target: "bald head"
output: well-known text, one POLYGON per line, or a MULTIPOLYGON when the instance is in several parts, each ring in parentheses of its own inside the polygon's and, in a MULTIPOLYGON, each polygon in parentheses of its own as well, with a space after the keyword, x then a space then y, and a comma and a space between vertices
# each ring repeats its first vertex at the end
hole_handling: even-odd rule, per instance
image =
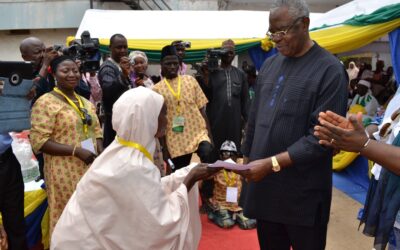
POLYGON ((33 46, 43 46, 44 48, 44 44, 39 38, 35 37, 29 37, 23 40, 22 41, 20 45, 20 50, 21 54, 25 54, 25 53, 29 52, 29 51, 32 47, 33 46))
POLYGON ((21 56, 24 60, 25 61, 32 61, 36 68, 39 68, 41 65, 45 48, 45 46, 43 42, 39 39, 35 37, 28 37, 21 42, 20 47, 21 56))

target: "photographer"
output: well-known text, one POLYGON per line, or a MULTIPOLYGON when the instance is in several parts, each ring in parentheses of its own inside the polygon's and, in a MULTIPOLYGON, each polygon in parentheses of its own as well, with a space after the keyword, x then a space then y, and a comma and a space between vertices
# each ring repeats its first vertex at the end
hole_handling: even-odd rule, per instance
MULTIPOLYGON (((203 63, 201 68, 203 75, 201 83, 202 88, 209 101, 206 108, 208 118, 210 123, 211 131, 214 141, 214 148, 210 158, 212 163, 219 159, 219 149, 225 140, 233 141, 237 147, 239 155, 240 149, 243 125, 247 120, 248 85, 246 74, 231 64, 235 56, 235 43, 230 39, 223 42, 220 51, 216 50, 210 50, 207 56, 207 63, 203 63), (216 55, 220 56, 221 60, 221 64, 218 68, 216 55)), ((213 195, 213 180, 204 181, 201 191, 201 196, 203 203, 203 209, 207 211, 208 199, 213 195)))
POLYGON ((114 34, 110 39, 110 43, 109 48, 111 52, 111 57, 102 64, 98 73, 98 77, 103 93, 103 106, 105 114, 104 129, 104 147, 105 149, 114 139, 117 133, 113 130, 111 121, 112 119, 112 107, 116 100, 126 91, 131 88, 131 83, 129 77, 131 72, 129 58, 127 57, 128 53, 127 39, 121 34, 114 34))
POLYGON ((178 56, 179 62, 179 69, 178 71, 179 75, 185 75, 187 70, 187 66, 183 61, 186 52, 186 48, 190 48, 191 47, 191 43, 186 41, 178 40, 177 41, 173 41, 170 45, 175 46, 178 56))
POLYGON ((97 107, 101 100, 102 93, 100 85, 98 81, 97 74, 96 72, 100 69, 100 61, 101 57, 99 49, 99 40, 96 38, 91 38, 89 31, 84 31, 81 35, 81 40, 71 40, 68 44, 69 47, 62 49, 62 54, 69 56, 74 58, 80 70, 81 74, 81 79, 75 91, 80 95, 84 97, 89 100, 97 107))
MULTIPOLYGON (((49 69, 50 63, 54 58, 58 57, 63 54, 67 53, 67 51, 61 51, 62 47, 58 45, 51 46, 46 48, 43 42, 39 39, 35 37, 28 37, 21 42, 20 47, 21 56, 24 61, 29 61, 33 63, 35 69, 34 74, 41 78, 36 82, 35 87, 36 94, 32 101, 32 106, 39 97, 48 92, 52 91, 56 84, 53 76, 49 73, 49 69)), ((81 82, 76 88, 75 91, 89 100, 91 93, 91 88, 85 82, 81 82)), ((79 64, 82 62, 78 59, 75 60, 79 64)), ((74 41, 69 44, 71 45, 74 41)))
POLYGON ((35 70, 34 74, 41 78, 39 80, 35 85, 36 87, 36 95, 32 101, 32 106, 40 96, 53 90, 55 83, 54 78, 48 73, 48 69, 51 61, 55 58, 59 56, 59 53, 51 47, 46 48, 43 42, 39 39, 35 37, 28 37, 21 42, 20 47, 21 56, 24 61, 29 61, 33 63, 35 70))
POLYGON ((213 161, 218 160, 219 156, 218 150, 224 141, 229 140, 233 141, 238 147, 238 152, 240 152, 241 139, 242 135, 242 120, 247 121, 248 84, 246 75, 243 71, 232 65, 232 62, 235 56, 235 45, 233 41, 229 39, 222 43, 221 59, 221 63, 220 67, 214 70, 209 70, 208 64, 203 64, 202 70, 203 76, 203 81, 201 81, 202 88, 209 101, 206 109, 208 118, 210 122, 211 130, 213 136, 215 148, 213 155, 213 161), (228 124, 226 121, 230 121, 228 124))

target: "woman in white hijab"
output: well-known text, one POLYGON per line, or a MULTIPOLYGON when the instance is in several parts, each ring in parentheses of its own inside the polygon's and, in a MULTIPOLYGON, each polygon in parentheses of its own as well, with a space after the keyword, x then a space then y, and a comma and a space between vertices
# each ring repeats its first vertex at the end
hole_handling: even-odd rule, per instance
POLYGON ((117 133, 117 137, 107 149, 97 158, 78 184, 75 192, 69 201, 54 230, 51 242, 51 249, 61 249, 65 250, 78 249, 82 250, 115 249, 125 249, 130 250, 143 249, 147 250, 178 249, 186 250, 197 249, 201 233, 201 225, 198 210, 198 189, 195 181, 207 178, 218 171, 203 165, 189 166, 178 171, 171 175, 161 178, 159 170, 152 162, 152 158, 155 148, 155 136, 160 137, 165 134, 166 122, 166 107, 162 96, 145 87, 139 87, 125 92, 113 106, 113 127, 117 133))
POLYGON ((355 62, 351 61, 349 64, 347 71, 349 78, 349 82, 354 79, 357 78, 359 71, 359 70, 356 66, 355 62))

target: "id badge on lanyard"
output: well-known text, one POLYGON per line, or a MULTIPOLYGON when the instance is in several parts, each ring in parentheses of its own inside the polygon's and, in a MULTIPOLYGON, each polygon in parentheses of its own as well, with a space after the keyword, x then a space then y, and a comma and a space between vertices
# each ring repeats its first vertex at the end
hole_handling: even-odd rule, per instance
POLYGON ((183 116, 181 115, 182 113, 181 100, 181 78, 182 77, 178 76, 178 89, 176 93, 166 78, 164 78, 164 82, 165 82, 169 90, 177 102, 176 110, 177 116, 176 114, 173 118, 172 125, 172 131, 176 133, 182 133, 184 130, 185 120, 183 116))
POLYGON ((185 120, 183 116, 174 116, 173 118, 172 127, 172 131, 177 133, 181 133, 185 130, 184 129, 185 120))
POLYGON ((226 194, 226 201, 229 202, 233 203, 237 203, 238 199, 238 188, 236 187, 227 187, 226 194))
POLYGON ((89 138, 81 142, 81 147, 95 154, 97 154, 92 138, 89 138))
POLYGON ((234 174, 232 179, 229 177, 228 172, 224 169, 223 171, 225 180, 227 185, 226 194, 226 201, 232 203, 237 203, 238 199, 238 188, 235 184, 236 182, 235 178, 235 174, 234 174))

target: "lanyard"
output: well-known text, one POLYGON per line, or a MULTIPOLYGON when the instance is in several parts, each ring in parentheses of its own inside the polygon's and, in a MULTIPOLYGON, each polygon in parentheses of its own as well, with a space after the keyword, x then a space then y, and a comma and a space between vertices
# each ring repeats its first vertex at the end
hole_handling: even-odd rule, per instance
POLYGON ((236 181, 236 175, 237 174, 233 173, 232 179, 230 178, 226 170, 224 168, 223 171, 225 179, 226 182, 228 187, 230 187, 234 186, 234 185, 236 181))
POLYGON ((79 103, 79 107, 68 97, 57 87, 56 86, 53 90, 57 93, 63 96, 72 107, 76 111, 77 111, 80 116, 82 121, 83 123, 83 130, 87 137, 88 133, 88 126, 87 124, 83 122, 85 119, 85 114, 80 110, 84 108, 84 107, 83 103, 80 97, 74 92, 74 94, 79 103))
POLYGON ((177 101, 178 101, 178 105, 176 111, 177 109, 178 115, 181 111, 180 106, 181 90, 181 78, 182 77, 178 76, 178 88, 176 93, 171 86, 166 78, 164 78, 164 80, 169 90, 177 101))
POLYGON ((127 141, 123 139, 118 136, 116 136, 116 138, 117 142, 124 146, 136 149, 140 151, 140 152, 144 154, 144 156, 148 158, 151 162, 154 162, 153 158, 146 148, 140 144, 132 141, 127 141))

